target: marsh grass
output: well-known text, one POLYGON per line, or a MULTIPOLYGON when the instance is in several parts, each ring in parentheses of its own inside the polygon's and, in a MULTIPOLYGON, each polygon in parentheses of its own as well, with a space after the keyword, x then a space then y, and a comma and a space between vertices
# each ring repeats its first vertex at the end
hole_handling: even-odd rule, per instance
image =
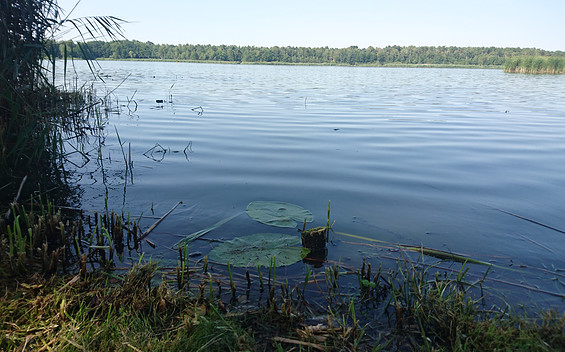
POLYGON ((565 317, 553 311, 542 312, 537 316, 518 315, 509 308, 485 307, 481 288, 482 280, 467 281, 467 263, 454 273, 445 271, 433 263, 399 258, 395 267, 386 268, 381 265, 375 269, 367 262, 357 270, 335 263, 316 273, 306 264, 304 276, 295 283, 274 275, 273 268, 263 268, 270 273, 268 300, 262 301, 261 275, 239 274, 229 267, 208 261, 190 261, 185 248, 179 252, 179 268, 161 268, 155 263, 137 264, 123 274, 113 269, 82 268, 68 274, 47 276, 28 273, 16 278, 1 275, 0 313, 4 318, 0 325, 0 350, 52 350, 181 351, 297 350, 308 351, 403 350, 456 351, 479 350, 525 350, 544 351, 561 350, 565 345, 565 317), (254 303, 248 292, 231 290, 236 286, 259 293, 259 299, 254 303), (175 288, 179 272, 185 272, 180 285, 175 288), (356 289, 351 288, 351 279, 359 283, 356 289))
POLYGON ((507 59, 504 65, 504 72, 513 73, 542 74, 565 74, 565 57, 554 57, 532 56, 525 56, 523 57, 518 57, 507 59))
POLYGON ((449 273, 434 265, 425 265, 423 255, 420 262, 414 262, 406 259, 398 260, 396 269, 385 272, 380 268, 372 279, 368 271, 360 273, 360 284, 364 305, 371 303, 388 317, 388 325, 391 330, 382 337, 387 345, 411 350, 448 351, 508 350, 551 351, 563 350, 565 341, 565 316, 553 311, 544 311, 533 317, 513 312, 511 307, 485 307, 483 284, 486 278, 488 271, 482 279, 468 281, 466 276, 469 269, 464 263, 456 273, 449 273))
MULTIPOLYGON (((56 43, 57 35, 72 28, 83 41, 89 38, 114 38, 121 33, 121 20, 108 16, 71 19, 58 5, 56 0, 41 0, 19 1, 0 0, 0 168, 0 186, 4 190, 0 195, 0 209, 8 208, 9 204, 7 198, 14 193, 14 187, 25 174, 35 181, 30 183, 35 186, 39 178, 53 170, 64 170, 64 162, 69 153, 65 149, 68 139, 80 139, 87 133, 91 126, 93 108, 101 102, 90 87, 76 87, 72 90, 61 89, 56 86, 56 78, 62 74, 66 75, 67 59, 65 55, 63 72, 57 72, 52 48, 56 43)), ((58 173, 53 173, 52 177, 66 177, 58 173)))
POLYGON ((138 220, 127 215, 108 211, 101 213, 88 214, 76 209, 65 211, 38 192, 27 201, 12 203, 9 214, 1 214, 0 223, 0 273, 4 277, 27 277, 34 274, 49 276, 54 274, 79 271, 84 274, 88 268, 93 269, 97 268, 110 270, 123 260, 126 253, 136 252, 139 248, 138 239, 140 235, 138 220))

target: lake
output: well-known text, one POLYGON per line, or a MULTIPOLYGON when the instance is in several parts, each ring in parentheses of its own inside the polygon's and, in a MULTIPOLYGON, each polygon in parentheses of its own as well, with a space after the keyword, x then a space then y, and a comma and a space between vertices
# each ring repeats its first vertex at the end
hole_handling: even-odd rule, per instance
MULTIPOLYGON (((456 252, 499 266, 490 272, 493 287, 507 300, 521 301, 533 300, 540 305, 560 305, 563 301, 551 295, 540 294, 536 289, 565 295, 565 234, 540 224, 565 231, 565 76, 505 74, 502 70, 411 68, 228 65, 163 62, 122 62, 100 61, 98 70, 105 83, 95 83, 99 95, 109 94, 112 102, 102 153, 106 179, 104 183, 95 156, 72 177, 82 190, 81 207, 102 210, 107 186, 109 208, 131 214, 160 217, 180 201, 184 202, 147 237, 158 246, 144 248, 149 256, 176 264, 177 252, 170 249, 180 238, 242 211, 254 200, 274 200, 297 204, 311 211, 315 219, 312 226, 325 226, 329 199, 334 230, 373 239, 456 252), (125 175, 125 164, 116 132, 133 161, 133 181, 125 175), (533 288, 515 293, 517 285, 533 288)), ((362 257, 391 264, 389 250, 367 246, 368 241, 334 234, 328 248, 328 259, 359 267, 362 257)), ((280 232, 299 235, 295 229, 277 229, 256 222, 243 214, 208 234, 206 238, 226 240, 259 232, 280 232)), ((204 255, 217 244, 197 240, 189 246, 204 255)), ((84 62, 77 61, 75 71, 82 81, 92 78, 84 62)), ((142 223, 146 229, 156 220, 147 217, 142 223)))

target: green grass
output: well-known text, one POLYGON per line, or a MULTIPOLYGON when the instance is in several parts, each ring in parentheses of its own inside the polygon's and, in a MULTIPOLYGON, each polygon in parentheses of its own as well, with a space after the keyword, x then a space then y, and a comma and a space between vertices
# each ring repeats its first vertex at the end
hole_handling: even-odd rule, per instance
POLYGON ((471 290, 482 285, 482 280, 471 283, 465 280, 466 269, 464 264, 458 273, 452 277, 433 274, 432 267, 426 267, 402 261, 387 282, 391 282, 389 299, 394 313, 396 331, 413 335, 418 344, 418 348, 440 351, 492 351, 499 350, 524 351, 555 351, 565 349, 565 315, 560 316, 557 312, 551 311, 540 312, 538 316, 530 317, 512 312, 510 307, 493 307, 485 308, 481 303, 483 296, 476 297, 471 290))
POLYGON ((55 350, 62 351, 85 350, 118 351, 146 350, 157 351, 230 351, 251 349, 251 338, 243 329, 221 316, 215 307, 175 293, 164 284, 153 288, 149 285, 157 266, 150 264, 145 266, 135 267, 124 277, 123 282, 114 282, 101 273, 85 277, 57 276, 49 280, 31 279, 29 284, 21 284, 4 292, 0 302, 0 313, 4 318, 0 326, 0 349, 4 351, 15 351, 25 346, 27 350, 55 350))
POLYGON ((565 57, 554 57, 532 56, 527 56, 525 57, 517 57, 509 59, 505 62, 504 68, 504 72, 515 73, 542 74, 565 74, 565 57))
MULTIPOLYGON (((553 311, 542 311, 536 316, 519 315, 508 308, 484 307, 477 293, 484 279, 471 282, 466 280, 467 264, 460 265, 460 271, 452 274, 441 272, 440 268, 401 257, 394 268, 372 270, 370 264, 364 262, 361 270, 351 270, 336 264, 314 274, 307 266, 304 279, 299 278, 293 289, 292 284, 276 281, 272 274, 268 301, 239 308, 228 289, 236 282, 242 288, 246 284, 224 267, 210 263, 190 264, 190 287, 175 288, 174 270, 159 267, 156 263, 138 264, 122 275, 112 271, 94 270, 79 270, 74 274, 38 275, 28 271, 21 271, 19 276, 0 274, 0 351, 30 350, 197 351, 266 351, 295 349, 300 351, 383 350, 393 349, 435 351, 505 350, 556 351, 565 349, 565 317, 553 311), (358 277, 359 287, 352 291, 350 278, 358 277), (314 315, 323 318, 320 323, 306 323, 314 315), (222 285, 225 289, 223 297, 218 291, 222 285), (314 292, 314 296, 306 297, 305 291, 314 292), (372 319, 381 316, 379 323, 372 319), (230 303, 223 303, 232 296, 230 303)), ((263 291, 255 276, 248 290, 263 291)), ((2 261, 0 267, 5 269, 8 263, 2 261)), ((6 241, 6 235, 1 234, 0 241, 6 241)))

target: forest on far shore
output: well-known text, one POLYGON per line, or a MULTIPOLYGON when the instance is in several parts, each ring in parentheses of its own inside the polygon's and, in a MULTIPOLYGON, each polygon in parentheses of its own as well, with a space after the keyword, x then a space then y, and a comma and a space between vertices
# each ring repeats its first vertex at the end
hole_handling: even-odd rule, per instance
POLYGON ((66 58, 126 60, 130 59, 145 60, 200 61, 244 63, 322 64, 337 65, 373 65, 377 66, 394 65, 454 65, 487 67, 492 66, 503 66, 508 58, 524 56, 565 57, 565 51, 549 51, 532 48, 519 48, 431 46, 389 46, 382 48, 371 47, 361 48, 354 46, 343 48, 320 47, 316 48, 302 47, 267 47, 224 45, 178 44, 180 45, 158 44, 133 40, 118 40, 116 41, 91 41, 83 44, 70 41, 52 43, 52 53, 55 57, 66 58))

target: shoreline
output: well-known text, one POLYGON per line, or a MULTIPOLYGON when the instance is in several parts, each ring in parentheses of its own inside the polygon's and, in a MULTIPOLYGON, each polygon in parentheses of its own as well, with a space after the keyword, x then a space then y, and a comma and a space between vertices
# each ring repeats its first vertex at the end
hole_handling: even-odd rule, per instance
MULTIPOLYGON (((273 61, 269 62, 265 61, 254 62, 248 61, 228 61, 206 60, 185 60, 181 59, 177 60, 169 59, 155 59, 133 58, 124 59, 106 58, 97 58, 93 61, 107 61, 130 62, 165 62, 188 63, 239 65, 255 65, 278 66, 299 66, 342 67, 360 67, 383 68, 447 68, 470 69, 503 69, 503 65, 470 65, 448 64, 414 64, 392 63, 382 65, 378 64, 355 64, 355 65, 335 63, 292 63, 277 61, 273 61)), ((84 59, 74 58, 73 60, 85 61, 84 59)))

